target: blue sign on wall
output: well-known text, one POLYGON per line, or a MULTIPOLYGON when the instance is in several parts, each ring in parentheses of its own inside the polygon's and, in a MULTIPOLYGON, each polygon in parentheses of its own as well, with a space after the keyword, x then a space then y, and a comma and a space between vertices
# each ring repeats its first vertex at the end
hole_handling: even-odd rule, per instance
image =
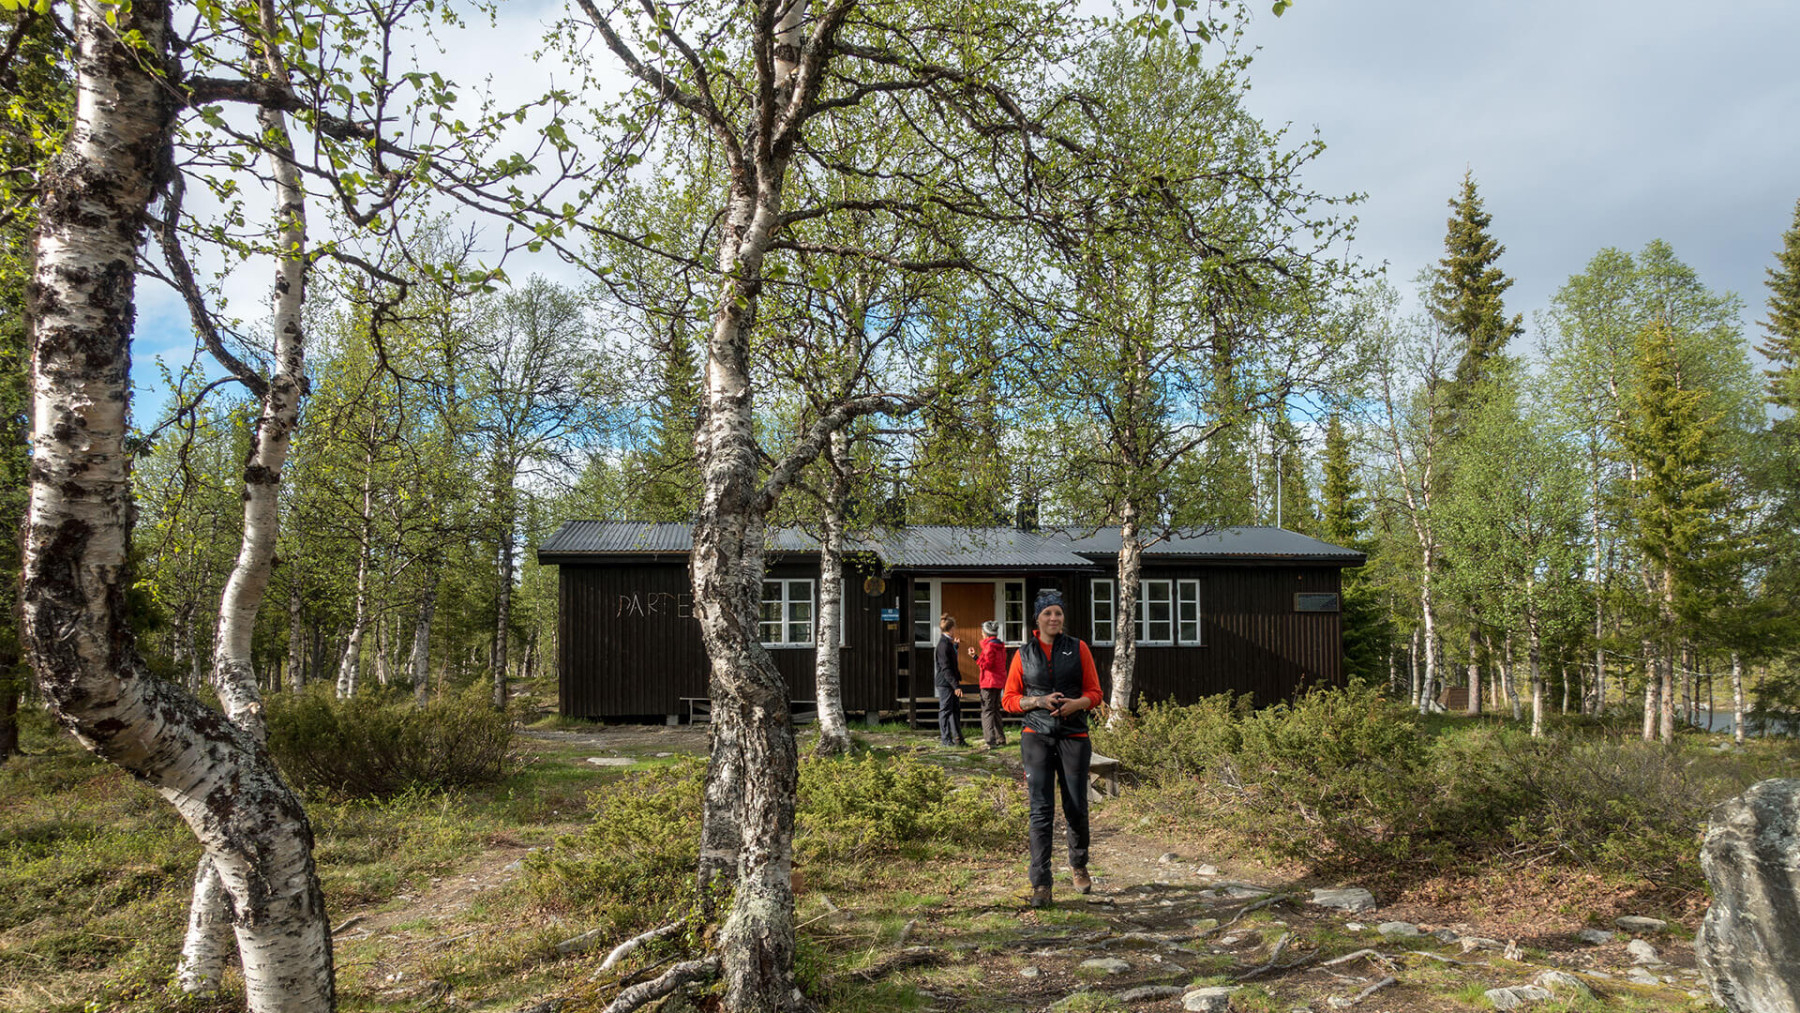
POLYGON ((900 616, 900 610, 897 608, 883 608, 881 611, 881 618, 883 622, 898 623, 900 616))

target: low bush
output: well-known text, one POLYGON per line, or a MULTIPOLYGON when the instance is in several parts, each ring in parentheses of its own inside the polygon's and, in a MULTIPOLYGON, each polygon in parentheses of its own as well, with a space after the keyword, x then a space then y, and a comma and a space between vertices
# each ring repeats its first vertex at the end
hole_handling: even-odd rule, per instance
POLYGON ((485 688, 477 685, 458 695, 441 697, 417 708, 404 694, 374 691, 339 700, 323 685, 298 696, 273 697, 268 713, 269 749, 288 778, 303 789, 354 797, 386 797, 417 789, 445 789, 497 782, 506 775, 513 745, 514 721, 510 714, 493 709, 485 688))
POLYGON ((957 788, 942 768, 905 755, 896 757, 814 758, 801 763, 795 851, 803 861, 847 857, 926 846, 969 848, 1006 847, 1024 835, 1024 807, 1017 791, 997 781, 957 788))
POLYGON ((525 887, 537 903, 553 912, 584 911, 599 915, 613 931, 639 932, 661 923, 665 915, 692 895, 700 836, 705 760, 686 758, 672 765, 631 774, 592 793, 593 819, 583 831, 559 838, 553 846, 531 854, 525 862, 525 887))
MULTIPOLYGON (((615 932, 641 931, 664 921, 691 899, 700 830, 705 761, 690 758, 666 767, 631 774, 591 794, 594 816, 588 827, 526 860, 526 886, 536 901, 550 910, 595 913, 615 932)), ((1025 804, 1012 784, 995 779, 959 787, 938 767, 909 756, 865 758, 809 758, 801 763, 794 849, 799 864, 894 854, 922 857, 942 848, 1015 848, 1025 833, 1025 804)))
POLYGON ((1683 889, 1698 889, 1697 834, 1709 808, 1775 771, 1779 758, 1706 757, 1703 765, 1677 748, 1640 741, 1599 723, 1557 725, 1558 734, 1534 741, 1519 728, 1494 722, 1426 720, 1365 688, 1317 691, 1292 702, 1249 713, 1228 697, 1213 698, 1188 707, 1151 706, 1122 728, 1097 733, 1097 749, 1121 758, 1138 781, 1137 805, 1227 836, 1241 846, 1276 859, 1303 861, 1320 870, 1338 867, 1446 867, 1501 854, 1550 861, 1683 889))

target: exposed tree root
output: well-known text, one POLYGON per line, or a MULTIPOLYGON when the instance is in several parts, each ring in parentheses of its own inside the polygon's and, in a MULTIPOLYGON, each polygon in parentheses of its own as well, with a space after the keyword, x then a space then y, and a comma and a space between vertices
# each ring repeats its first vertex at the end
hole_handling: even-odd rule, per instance
POLYGON ((676 933, 686 923, 679 921, 646 932, 627 940, 611 950, 599 966, 598 970, 605 971, 610 969, 626 957, 650 941, 665 938, 676 933))
POLYGON ((720 967, 720 960, 715 955, 678 964, 656 979, 624 989, 604 1009, 603 1013, 630 1013, 652 1001, 662 997, 689 983, 717 977, 720 967))
POLYGON ((825 983, 830 984, 852 978, 873 982, 903 968, 936 964, 945 959, 942 953, 929 947, 915 946, 891 954, 864 969, 827 976, 825 983))

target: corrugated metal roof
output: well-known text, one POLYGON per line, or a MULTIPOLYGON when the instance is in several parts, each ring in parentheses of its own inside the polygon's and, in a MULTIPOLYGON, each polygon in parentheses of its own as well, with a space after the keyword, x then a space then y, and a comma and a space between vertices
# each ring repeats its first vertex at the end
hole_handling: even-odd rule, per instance
MULTIPOLYGON (((1026 568, 1057 569, 1089 569, 1095 564, 1091 557, 1116 555, 1120 541, 1117 530, 1106 530, 1078 540, 1059 533, 1033 533, 1006 527, 932 526, 873 530, 849 539, 848 550, 873 552, 890 568, 932 570, 1026 568)), ((1266 527, 1234 527, 1203 534, 1178 536, 1162 540, 1144 550, 1148 556, 1202 559, 1287 559, 1362 564, 1365 554, 1282 529, 1266 527)), ((580 556, 686 554, 691 546, 691 526, 684 523, 573 520, 566 522, 537 548, 540 556, 580 556)), ((784 552, 817 552, 817 539, 798 528, 771 529, 767 548, 784 552)))
POLYGON ((892 529, 872 537, 872 548, 889 567, 898 569, 1025 568, 1087 569, 1093 566, 1091 561, 1070 551, 1068 539, 1004 527, 914 526, 901 529, 892 529))
MULTIPOLYGON (((1222 559, 1271 558, 1343 562, 1350 565, 1359 565, 1367 558, 1363 552, 1334 545, 1306 535, 1280 528, 1260 526, 1239 526, 1203 533, 1171 536, 1145 548, 1146 556, 1177 558, 1222 559)), ((1109 529, 1069 542, 1073 551, 1087 555, 1117 555, 1121 541, 1117 529, 1109 529)))

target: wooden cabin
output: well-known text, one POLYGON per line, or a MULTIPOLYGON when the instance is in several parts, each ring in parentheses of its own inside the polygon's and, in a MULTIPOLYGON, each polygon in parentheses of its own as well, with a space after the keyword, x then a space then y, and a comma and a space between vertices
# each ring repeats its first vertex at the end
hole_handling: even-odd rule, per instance
MULTIPOLYGON (((1009 528, 915 527, 867 532, 847 546, 841 652, 844 708, 868 716, 908 710, 911 701, 932 696, 932 650, 940 614, 953 614, 965 646, 975 646, 985 620, 998 619, 1008 645, 1023 643, 1032 600, 1044 586, 1063 591, 1070 632, 1090 642, 1108 694, 1113 643, 1117 640, 1116 530, 1082 538, 1009 528)), ((1136 699, 1188 702, 1225 691, 1253 694, 1261 704, 1291 697, 1304 686, 1342 683, 1341 569, 1363 564, 1364 554, 1279 528, 1241 527, 1159 541, 1145 550, 1138 601, 1136 699)), ((558 671, 562 714, 583 718, 684 720, 707 709, 708 664, 692 605, 688 571, 689 525, 668 523, 569 521, 537 548, 539 563, 559 566, 558 671)), ((818 568, 817 541, 796 530, 772 532, 766 555, 762 618, 763 639, 801 709, 812 701, 818 568)), ((976 682, 974 662, 962 654, 964 683, 976 682)))

